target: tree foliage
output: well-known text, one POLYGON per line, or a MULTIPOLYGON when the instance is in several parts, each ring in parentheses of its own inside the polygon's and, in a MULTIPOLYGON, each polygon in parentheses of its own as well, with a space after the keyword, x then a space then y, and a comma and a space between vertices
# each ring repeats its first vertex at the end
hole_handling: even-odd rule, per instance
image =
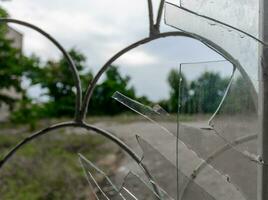
POLYGON ((92 100, 90 105, 89 112, 93 114, 105 114, 112 115, 120 113, 124 110, 124 107, 118 103, 113 99, 112 100, 112 96, 114 92, 119 91, 130 98, 137 99, 135 92, 134 87, 129 86, 130 77, 128 76, 123 77, 119 72, 117 67, 113 66, 112 66, 107 70, 106 75, 106 77, 104 81, 96 87, 92 100))
MULTIPOLYGON (((14 121, 27 122, 34 119, 52 117, 61 117, 65 116, 70 117, 74 116, 76 88, 74 86, 74 79, 66 60, 63 56, 58 60, 48 60, 45 64, 41 64, 38 57, 33 56, 29 58, 23 55, 20 50, 13 48, 12 41, 6 37, 8 28, 5 24, 0 26, 0 106, 4 103, 9 105, 11 111, 18 99, 4 92, 12 89, 21 95, 18 105, 18 109, 12 113, 12 118, 14 121), (47 97, 48 101, 37 104, 28 96, 26 91, 21 86, 22 78, 26 78, 31 81, 31 85, 39 85, 45 91, 42 95, 47 97)), ((170 87, 170 98, 158 103, 170 112, 178 112, 179 107, 178 102, 180 102, 180 112, 185 113, 211 113, 215 111, 223 96, 229 80, 216 73, 206 72, 202 74, 196 80, 188 81, 184 74, 174 69, 170 71, 167 81, 170 87)), ((124 107, 111 98, 114 92, 118 91, 131 98, 146 104, 151 104, 147 97, 137 97, 134 87, 130 85, 130 77, 121 75, 117 67, 111 65, 105 74, 105 78, 96 87, 90 102, 89 111, 91 114, 104 115, 114 115, 126 111, 124 107)), ((81 80, 83 93, 93 77, 92 71, 86 71, 86 58, 82 53, 72 48, 69 52, 77 67, 81 80)), ((246 93, 247 89, 244 86, 242 91, 243 80, 236 80, 237 87, 233 87, 233 90, 237 90, 227 100, 236 103, 235 109, 241 110, 241 101, 247 102, 251 106, 254 102, 245 99, 250 99, 246 93), (243 96, 240 100, 237 95, 243 96)), ((7 17, 8 13, 0 7, 0 17, 7 17)), ((230 106, 225 109, 233 110, 230 106)))
POLYGON ((170 94, 168 110, 171 112, 178 112, 179 107, 178 106, 178 102, 180 102, 180 112, 185 113, 210 113, 215 112, 224 94, 228 84, 228 79, 222 78, 219 74, 211 72, 205 72, 199 76, 196 80, 188 81, 183 73, 180 73, 176 70, 172 70, 169 74, 168 78, 168 82, 170 87, 170 94))
POLYGON ((226 98, 224 104, 222 111, 224 113, 234 114, 241 113, 248 115, 246 114, 252 113, 252 114, 257 112, 257 102, 253 102, 258 100, 257 99, 253 94, 252 90, 250 89, 251 87, 247 81, 241 76, 239 76, 234 80, 226 98))
MULTIPOLYGON (((38 110, 39 116, 40 118, 47 117, 71 117, 74 115, 76 90, 74 86, 74 82, 73 77, 66 60, 62 57, 59 61, 48 61, 44 66, 35 68, 31 72, 28 77, 31 81, 32 85, 40 85, 44 92, 43 95, 48 96, 48 101, 38 106, 34 106, 34 110, 38 110)), ((125 109, 111 97, 115 91, 119 91, 131 98, 136 99, 135 91, 134 88, 129 86, 130 77, 127 76, 123 77, 115 66, 111 66, 105 74, 105 80, 96 86, 93 97, 90 102, 89 112, 92 114, 103 115, 112 115, 120 113, 125 109)), ((93 76, 91 71, 86 72, 86 59, 84 55, 73 48, 69 53, 77 67, 80 76, 83 92, 86 88, 93 76)), ((26 109, 30 112, 33 112, 29 109, 26 109)), ((143 97, 142 100, 147 99, 143 97)))
MULTIPOLYGON (((42 95, 48 97, 48 101, 44 103, 42 112, 43 116, 40 117, 47 117, 51 116, 56 117, 68 116, 71 117, 74 115, 76 90, 73 76, 66 60, 63 56, 59 61, 47 61, 45 65, 41 67, 36 68, 30 73, 29 77, 33 85, 40 85, 44 92, 42 95)), ((85 65, 86 60, 85 56, 81 53, 74 49, 70 49, 69 53, 77 67, 83 86, 92 78, 92 72, 85 72, 86 64, 85 65)))
MULTIPOLYGON (((21 87, 21 83, 22 77, 26 76, 32 68, 34 64, 34 60, 23 55, 19 49, 14 48, 12 44, 13 42, 12 40, 7 38, 8 26, 4 24, 1 24, 0 27, 0 80, 0 108, 3 104, 7 104, 11 110, 13 109, 15 104, 18 99, 9 91, 13 91, 13 93, 23 93, 23 88, 21 87)), ((7 17, 8 13, 0 7, 0 17, 7 17)))
POLYGON ((177 70, 176 69, 172 69, 169 74, 168 77, 168 81, 170 88, 170 96, 168 104, 168 110, 171 112, 177 112, 178 110, 178 99, 179 97, 185 101, 188 97, 188 84, 186 79, 184 75, 177 70))

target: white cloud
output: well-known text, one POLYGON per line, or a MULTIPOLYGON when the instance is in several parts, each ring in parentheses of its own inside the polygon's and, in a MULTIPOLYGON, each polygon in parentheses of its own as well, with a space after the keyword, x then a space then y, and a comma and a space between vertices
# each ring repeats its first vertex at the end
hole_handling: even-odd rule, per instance
MULTIPOLYGON (((13 18, 21 19, 32 23, 39 26, 53 36, 67 49, 75 47, 87 56, 89 67, 95 72, 110 58, 116 53, 125 47, 143 38, 148 36, 148 25, 147 0, 97 0, 26 0, 13 0, 9 2, 1 2, 1 6, 3 5, 9 12, 13 18)), ((212 60, 216 56, 205 47, 198 42, 183 38, 176 40, 169 38, 165 38, 140 47, 134 50, 129 52, 117 60, 115 64, 122 66, 126 73, 133 72, 132 82, 137 89, 138 94, 148 94, 149 98, 159 99, 164 95, 149 88, 144 87, 142 80, 147 80, 149 73, 154 73, 154 78, 163 77, 167 72, 167 70, 161 72, 161 68, 177 66, 180 61, 199 61, 201 57, 204 60, 212 60), (151 66, 153 72, 147 71, 151 66), (140 72, 136 74, 137 69, 140 72)), ((35 53, 39 56, 46 60, 50 58, 54 59, 59 57, 59 51, 49 42, 41 36, 33 31, 15 26, 24 33, 24 49, 27 54, 35 53)), ((167 89, 162 89, 163 93, 168 93, 167 89)), ((167 26, 163 26, 162 30, 167 30, 167 26)), ((158 3, 160 0, 155 0, 154 3, 158 3)), ((178 0, 171 0, 176 3, 178 0)), ((151 81, 154 83, 159 81, 151 81)), ((157 88, 161 88, 160 84, 157 88)))
MULTIPOLYGON (((54 37, 66 48, 76 47, 88 57, 89 65, 97 68, 116 52, 126 45, 131 43, 144 37, 148 34, 147 8, 146 1, 142 0, 131 1, 121 0, 102 0, 98 1, 92 0, 87 1, 81 0, 71 1, 73 0, 22 0, 14 0, 2 4, 9 12, 13 18, 22 19, 37 25, 46 31, 54 37)), ((31 30, 19 27, 16 27, 24 33, 24 48, 27 54, 35 53, 45 59, 59 57, 59 52, 47 40, 36 34, 31 30)))
POLYGON ((153 56, 149 54, 144 51, 140 51, 136 50, 137 51, 133 51, 129 52, 121 57, 118 61, 119 65, 122 66, 136 67, 149 65, 156 64, 158 61, 157 57, 153 56))

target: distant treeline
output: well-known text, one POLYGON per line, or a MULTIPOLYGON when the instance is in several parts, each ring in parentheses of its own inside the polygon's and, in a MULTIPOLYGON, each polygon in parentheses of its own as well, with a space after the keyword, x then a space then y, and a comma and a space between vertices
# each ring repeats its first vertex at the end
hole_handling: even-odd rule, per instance
MULTIPOLYGON (((67 62, 63 57, 58 60, 48 61, 44 63, 36 56, 27 57, 21 53, 21 51, 12 47, 12 41, 6 38, 7 28, 5 25, 1 25, 0 32, 0 105, 7 104, 11 112, 11 119, 15 122, 28 122, 36 119, 45 118, 72 117, 75 111, 75 96, 76 92, 72 75, 67 62), (22 79, 26 79, 30 82, 30 86, 34 86, 38 85, 44 91, 43 95, 47 97, 47 101, 38 103, 28 95, 27 90, 21 86, 22 79), (18 99, 6 92, 1 91, 8 91, 12 89, 22 96, 18 99)), ((203 113, 213 113, 217 108, 224 94, 230 80, 213 72, 205 72, 196 79, 191 81, 187 80, 184 74, 180 74, 177 70, 171 70, 167 78, 168 83, 170 87, 170 94, 169 98, 158 102, 152 102, 145 96, 137 96, 135 89, 130 84, 130 77, 121 75, 116 66, 112 66, 106 71, 105 77, 101 82, 97 84, 90 102, 89 113, 95 115, 115 115, 127 111, 125 107, 111 98, 114 92, 118 91, 125 95, 142 103, 148 105, 158 103, 166 110, 171 113, 175 113, 179 111, 186 114, 203 113)), ((241 77, 235 81, 232 88, 232 92, 229 95, 224 108, 230 112, 241 110, 245 107, 251 108, 253 104, 247 86, 241 77)), ((86 56, 72 48, 69 52, 75 63, 81 79, 82 88, 84 94, 88 83, 93 79, 93 74, 86 66, 86 56)), ((0 9, 0 16, 6 17, 7 13, 0 9)))
MULTIPOLYGON (((226 91, 230 78, 221 77, 219 73, 205 71, 197 78, 191 81, 187 80, 183 73, 180 74, 176 69, 171 70, 167 78, 170 89, 170 94, 168 99, 157 102, 152 102, 145 96, 137 96, 136 92, 134 87, 130 85, 130 77, 121 75, 116 66, 112 66, 106 71, 104 79, 96 85, 89 107, 89 113, 93 115, 114 115, 129 111, 127 108, 116 101, 112 97, 113 93, 118 91, 125 95, 146 105, 158 104, 170 113, 178 113, 193 114, 198 113, 203 114, 215 112, 221 101, 226 91)), ((66 61, 63 57, 58 61, 49 61, 42 65, 37 57, 30 57, 32 65, 28 65, 28 70, 24 77, 31 81, 31 85, 38 85, 46 92, 42 95, 48 96, 48 101, 41 103, 33 103, 33 99, 28 96, 26 91, 21 90, 24 97, 17 102, 17 109, 13 110, 11 119, 16 122, 21 122, 35 119, 46 118, 71 117, 74 115, 75 101, 75 91, 74 82, 66 61)), ((241 76, 233 82, 230 92, 224 106, 225 111, 231 112, 235 112, 243 110, 245 106, 251 108, 254 106, 251 100, 249 91, 241 76)), ((73 49, 69 52, 77 67, 81 80, 83 91, 84 93, 88 83, 92 80, 93 76, 91 71, 85 71, 85 56, 73 49)))
POLYGON ((251 112, 257 108, 254 102, 255 97, 253 95, 251 86, 249 84, 242 76, 238 75, 232 80, 230 88, 227 93, 228 86, 231 80, 231 77, 221 77, 219 73, 204 71, 199 77, 194 80, 190 81, 186 79, 185 75, 182 73, 180 73, 175 69, 170 72, 168 77, 168 81, 170 88, 170 96, 168 100, 164 100, 159 102, 161 106, 171 113, 175 113, 179 112, 185 114, 202 114, 213 113, 216 111, 224 97, 225 93, 226 96, 219 112, 223 112, 227 114, 236 114, 246 112, 251 112))

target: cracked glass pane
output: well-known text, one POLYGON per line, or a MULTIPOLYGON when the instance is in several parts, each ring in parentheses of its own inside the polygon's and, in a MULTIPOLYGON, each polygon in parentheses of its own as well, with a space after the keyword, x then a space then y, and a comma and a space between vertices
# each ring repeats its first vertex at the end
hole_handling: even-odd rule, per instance
POLYGON ((259 89, 258 78, 258 72, 259 50, 260 44, 259 42, 243 33, 209 19, 204 18, 197 15, 179 7, 173 4, 166 3, 165 10, 166 8, 165 17, 166 24, 180 30, 191 34, 199 40, 203 42, 210 47, 215 50, 227 59, 232 61, 243 75, 244 77, 248 79, 252 88, 258 93, 259 89), (220 48, 221 52, 218 52, 220 48))
POLYGON ((150 120, 155 121, 159 121, 159 119, 162 119, 168 116, 168 114, 161 106, 157 104, 152 107, 145 105, 137 101, 132 99, 117 91, 117 92, 114 93, 112 97, 113 98, 124 105, 131 109, 133 111, 141 115, 150 120))
POLYGON ((207 175, 206 170, 212 167, 224 176, 225 176, 227 181, 233 183, 241 193, 244 199, 256 199, 257 171, 258 165, 262 165, 263 161, 257 154, 257 146, 256 142, 258 130, 258 124, 257 107, 256 103, 257 97, 255 91, 248 85, 249 83, 241 74, 238 70, 234 70, 231 64, 226 61, 217 62, 199 63, 189 63, 181 64, 180 74, 181 80, 179 86, 179 116, 190 115, 191 120, 187 121, 180 117, 179 126, 179 139, 186 143, 194 151, 202 158, 206 161, 195 168, 192 174, 193 177, 201 178, 207 175), (193 77, 193 71, 197 73, 196 77, 193 77))
POLYGON ((147 168, 151 174, 153 178, 152 182, 153 181, 156 182, 158 186, 159 186, 168 194, 174 199, 176 199, 177 193, 177 184, 176 173, 177 175, 176 166, 172 164, 159 153, 159 152, 152 148, 150 148, 151 146, 141 138, 139 137, 138 141, 141 148, 143 152, 143 157, 142 162, 147 168))
POLYGON ((152 186, 148 185, 150 183, 145 183, 138 175, 133 173, 134 172, 129 172, 127 176, 124 179, 123 185, 122 186, 122 190, 123 190, 129 194, 132 194, 136 199, 141 200, 150 200, 159 199, 158 194, 153 191, 152 186))
POLYGON ((172 116, 164 109, 158 104, 153 105, 152 107, 147 105, 145 105, 124 95, 117 91, 113 94, 112 98, 119 102, 136 113, 142 116, 153 123, 160 126, 162 129, 168 133, 172 133, 170 132, 176 133, 176 123, 171 126, 167 122, 171 121, 175 123, 177 119, 172 116))
MULTIPOLYGON (((211 119, 209 123, 217 133, 222 136, 229 141, 234 141, 241 138, 256 136, 256 139, 259 132, 258 119, 258 115, 257 94, 251 91, 246 81, 241 75, 238 71, 236 71, 230 85, 229 91, 227 92, 226 97, 223 102, 219 109, 211 119)), ((246 149, 239 149, 249 155, 252 154, 252 155, 257 153, 257 146, 255 143, 254 147, 246 147, 246 149)))
POLYGON ((258 34, 259 30, 258 23, 259 25, 259 2, 255 0, 235 0, 237 1, 229 0, 195 0, 191 1, 187 0, 180 0, 180 6, 191 11, 203 16, 209 17, 229 25, 247 33, 257 38, 260 36, 258 34), (222 11, 224 12, 215 12, 215 10, 222 11))
MULTIPOLYGON (((144 152, 144 157, 142 161, 147 167, 154 179, 158 186, 159 186, 170 195, 171 198, 176 199, 188 200, 199 199, 209 200, 212 199, 220 199, 224 197, 224 199, 244 199, 243 197, 231 183, 227 182, 223 176, 221 175, 214 169, 211 166, 207 168, 206 175, 204 173, 195 179, 191 176, 187 176, 183 171, 187 173, 187 169, 182 166, 186 164, 179 165, 179 169, 174 166, 163 154, 156 149, 148 142, 139 137, 139 142, 144 152), (176 173, 178 176, 178 187, 177 184, 177 178, 176 173)), ((190 160, 186 160, 187 163, 191 162, 190 160)), ((186 156, 181 154, 178 156, 186 156)))
POLYGON ((79 159, 85 175, 88 182, 90 186, 91 190, 94 194, 96 198, 101 200, 104 199, 108 200, 110 199, 109 197, 114 195, 118 196, 118 198, 124 199, 120 193, 119 194, 119 189, 117 188, 106 174, 91 162, 84 157, 83 155, 79 154, 79 159), (99 184, 101 181, 101 187, 99 184))
POLYGON ((150 186, 137 175, 135 173, 129 172, 127 174, 120 183, 114 184, 114 182, 119 182, 116 180, 112 181, 106 173, 100 169, 90 161, 83 156, 84 155, 79 154, 79 159, 87 180, 90 186, 91 190, 94 195, 96 199, 101 200, 103 199, 108 200, 135 200, 139 199, 140 200, 159 199, 157 194, 153 190, 150 186))
POLYGON ((122 199, 122 195, 121 197, 122 194, 124 198, 124 200, 137 200, 137 198, 131 193, 127 190, 127 189, 123 188, 120 190, 120 194, 117 194, 111 198, 114 200, 118 200, 122 199))
MULTIPOLYGON (((176 160, 177 156, 176 149, 176 144, 177 140, 176 139, 178 127, 178 121, 176 113, 172 115, 166 114, 160 114, 154 111, 152 107, 142 104, 126 96, 125 96, 118 92, 113 95, 113 98, 127 107, 133 111, 143 116, 146 120, 142 121, 142 123, 139 123, 139 126, 128 126, 128 130, 124 130, 126 131, 122 134, 129 134, 132 139, 135 139, 132 143, 136 143, 136 138, 137 135, 145 139, 150 140, 151 144, 156 147, 158 151, 159 151, 176 166, 176 160)), ((191 154, 198 157, 194 151, 193 151, 181 141, 179 141, 180 145, 185 151, 186 154, 189 150, 189 154, 191 154)), ((141 149, 136 147, 134 149, 142 158, 143 152, 139 150, 141 149)), ((177 110, 177 103, 178 97, 175 97, 175 109, 177 110)), ((176 76, 175 81, 178 80, 176 76)), ((175 92, 175 96, 178 94, 175 92)), ((176 70, 175 77, 177 74, 176 70)))
MULTIPOLYGON (((155 123, 147 124, 142 124, 134 130, 129 126, 128 131, 132 132, 132 138, 136 134, 140 135, 144 140, 148 141, 151 146, 165 158, 165 161, 161 161, 157 159, 153 162, 147 162, 145 158, 142 163, 144 163, 153 177, 156 178, 156 183, 171 197, 176 199, 177 192, 175 187, 177 179, 174 176, 176 173, 176 165, 185 177, 191 177, 195 180, 200 182, 200 185, 205 185, 207 190, 211 193, 214 198, 219 197, 227 199, 246 199, 235 184, 228 179, 226 175, 228 171, 220 168, 216 168, 216 165, 209 165, 211 159, 206 160, 213 151, 214 147, 223 146, 227 143, 214 134, 209 133, 211 130, 201 127, 193 127, 189 126, 184 131, 180 125, 179 136, 179 140, 177 140, 176 129, 172 131, 172 127, 177 126, 177 121, 166 122, 164 123, 160 120, 157 122, 150 118, 150 121, 155 123), (199 169, 198 167, 200 163, 204 163, 199 169), (165 166, 163 165, 169 165, 170 169, 165 166), (171 173, 172 168, 175 172, 171 173), (208 146, 212 144, 214 145, 212 147, 208 146), (224 190, 224 194, 220 193, 224 190), (168 186, 166 182, 170 183, 168 186)), ((132 105, 134 101, 124 96, 124 98, 115 98, 120 102, 136 112, 141 113, 139 107, 138 111, 133 108, 137 106, 136 104, 147 109, 148 107, 136 102, 135 105, 132 105)), ((143 157, 149 159, 153 159, 157 154, 147 155, 143 149, 143 157)), ((188 184, 193 181, 187 180, 183 187, 179 190, 188 190, 188 184)), ((180 116, 179 120, 187 119, 189 123, 191 117, 180 116)), ((206 116, 208 127, 208 120, 211 115, 206 116)), ((147 120, 149 115, 146 116, 143 114, 147 120)), ((180 177, 178 181, 182 181, 180 177)))
MULTIPOLYGON (((222 140, 230 145, 237 137, 247 136, 246 132, 241 130, 242 127, 246 127, 245 124, 250 125, 247 130, 257 134, 257 115, 256 100, 254 91, 250 91, 249 87, 238 71, 234 72, 232 65, 227 61, 217 61, 213 62, 189 63, 181 64, 181 74, 182 80, 180 84, 180 112, 182 116, 189 115, 191 119, 187 122, 186 120, 181 121, 180 126, 182 133, 189 129, 187 135, 189 136, 191 128, 199 128, 200 134, 194 137, 198 142, 205 133, 203 132, 210 132, 211 135, 215 134, 217 140, 222 140), (235 123, 238 121, 233 119, 235 115, 243 123, 235 123), (226 132, 231 132, 228 136, 226 132), (243 116, 247 116, 247 121, 245 117, 240 117, 243 116), (237 129, 233 127, 237 125, 237 129)), ((195 141, 190 138, 187 142, 187 138, 182 134, 180 138, 190 144, 195 141)), ((202 154, 208 155, 208 153, 212 150, 207 147, 207 153, 196 150, 202 154)), ((196 147, 199 145, 193 143, 191 146, 196 147)), ((213 145, 207 145, 209 146, 213 148, 213 145)))
POLYGON ((249 199, 256 199, 257 189, 257 165, 265 164, 266 163, 257 153, 257 137, 259 133, 259 129, 257 105, 257 95, 250 91, 247 82, 238 71, 235 74, 226 98, 221 107, 214 117, 210 122, 216 132, 221 135, 229 141, 231 141, 234 147, 237 151, 236 152, 229 149, 221 153, 212 163, 228 172, 229 176, 238 184, 240 188, 249 199), (244 156, 240 156, 242 152, 244 156), (235 159, 235 163, 231 161, 235 159), (251 163, 247 161, 251 159, 251 163))

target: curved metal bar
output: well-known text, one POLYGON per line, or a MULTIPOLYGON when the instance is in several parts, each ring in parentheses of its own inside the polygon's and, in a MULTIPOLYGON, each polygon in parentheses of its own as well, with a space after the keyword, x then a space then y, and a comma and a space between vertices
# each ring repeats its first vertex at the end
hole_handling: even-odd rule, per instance
POLYGON ((107 131, 99 128, 95 126, 84 123, 82 123, 79 127, 85 128, 85 129, 93 131, 102 135, 112 141, 120 147, 138 164, 144 172, 147 177, 152 185, 155 192, 159 197, 160 195, 160 194, 159 190, 154 181, 154 179, 151 175, 149 171, 146 166, 142 163, 142 158, 141 158, 127 145, 115 136, 107 131))
POLYGON ((165 1, 166 0, 161 0, 160 4, 159 5, 158 13, 156 22, 155 26, 158 31, 160 31, 160 25, 162 17, 164 7, 165 1))
POLYGON ((185 193, 186 188, 196 179, 200 172, 204 169, 206 165, 210 164, 214 159, 226 151, 232 148, 235 146, 239 145, 252 140, 257 139, 257 134, 253 135, 250 135, 239 138, 232 142, 230 146, 230 144, 226 144, 215 151, 203 162, 194 170, 189 179, 183 188, 181 193, 180 194, 180 198, 178 199, 183 199, 183 197, 185 193))
POLYGON ((72 122, 65 122, 63 123, 57 124, 44 129, 37 132, 27 137, 20 142, 6 154, 0 162, 0 170, 7 161, 20 149, 25 145, 31 141, 38 138, 40 136, 44 135, 49 132, 55 130, 66 127, 71 127, 76 125, 78 123, 72 122))
POLYGON ((82 120, 84 120, 85 119, 88 108, 89 102, 92 96, 94 90, 99 79, 102 75, 111 65, 111 64, 123 55, 133 49, 138 47, 142 45, 158 39, 168 37, 176 37, 180 36, 182 37, 186 37, 198 40, 211 49, 218 53, 235 66, 241 73, 249 83, 252 91, 256 93, 256 92, 249 77, 243 68, 237 60, 230 54, 218 45, 207 39, 191 33, 176 31, 172 32, 167 32, 148 37, 134 43, 118 52, 106 62, 98 72, 91 82, 88 86, 83 100, 81 114, 82 120))
POLYGON ((125 152, 131 156, 137 163, 140 163, 140 158, 136 155, 134 151, 131 150, 128 146, 115 136, 108 132, 99 128, 98 127, 83 123, 79 123, 71 121, 72 122, 66 122, 50 126, 50 127, 41 130, 25 138, 12 149, 8 152, 0 162, 0 170, 4 163, 5 163, 21 148, 28 143, 33 140, 51 131, 67 127, 80 127, 89 130, 91 130, 104 136, 112 141, 125 150, 125 152))
POLYGON ((76 102, 75 117, 76 121, 81 121, 81 115, 80 115, 82 100, 82 96, 81 81, 76 67, 74 62, 71 57, 68 53, 59 42, 50 35, 40 28, 34 25, 27 22, 15 19, 4 18, 0 18, 0 23, 12 23, 21 25, 32 29, 38 32, 44 36, 48 39, 62 52, 68 63, 73 76, 75 82, 75 86, 77 91, 76 98, 76 102))
POLYGON ((78 127, 84 128, 84 129, 93 131, 104 136, 115 143, 121 148, 128 154, 138 163, 140 163, 140 159, 138 155, 127 145, 119 139, 114 135, 105 130, 104 130, 92 125, 84 123, 82 123, 78 125, 80 126, 78 127))
POLYGON ((153 13, 153 9, 152 0, 147 0, 148 8, 149 24, 149 34, 151 37, 154 33, 154 22, 153 13))
POLYGON ((60 129, 61 128, 72 127, 83 128, 89 131, 93 131, 105 137, 111 141, 116 144, 126 152, 141 168, 144 172, 147 177, 150 181, 156 194, 158 195, 160 194, 158 188, 154 183, 154 180, 146 166, 141 162, 141 158, 127 145, 117 137, 107 131, 106 131, 95 126, 80 122, 74 122, 70 121, 72 122, 67 122, 56 124, 44 129, 37 132, 27 137, 20 142, 6 154, 0 162, 0 170, 9 159, 19 150, 32 141, 54 130, 60 129))

